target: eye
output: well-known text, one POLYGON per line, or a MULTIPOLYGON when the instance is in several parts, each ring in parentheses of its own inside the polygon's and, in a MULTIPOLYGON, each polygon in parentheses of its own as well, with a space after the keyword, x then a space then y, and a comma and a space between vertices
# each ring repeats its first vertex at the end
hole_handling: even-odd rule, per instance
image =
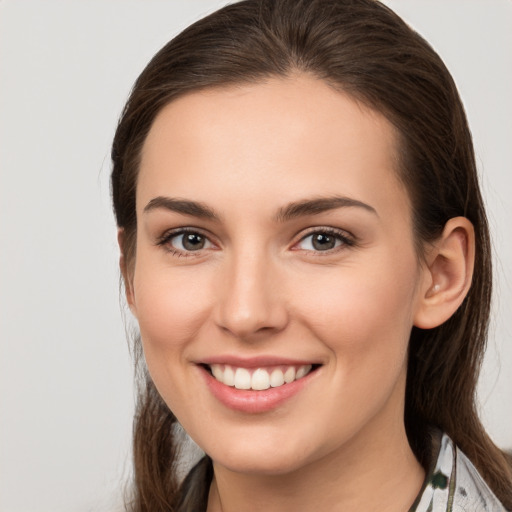
POLYGON ((195 252, 213 247, 212 242, 205 236, 198 232, 189 230, 173 231, 165 235, 159 240, 158 244, 165 246, 172 252, 179 253, 184 253, 195 252))
POLYGON ((303 250, 319 252, 324 252, 332 250, 342 246, 349 246, 353 245, 353 241, 344 234, 335 230, 329 230, 325 229, 315 231, 302 238, 296 246, 298 249, 303 250))

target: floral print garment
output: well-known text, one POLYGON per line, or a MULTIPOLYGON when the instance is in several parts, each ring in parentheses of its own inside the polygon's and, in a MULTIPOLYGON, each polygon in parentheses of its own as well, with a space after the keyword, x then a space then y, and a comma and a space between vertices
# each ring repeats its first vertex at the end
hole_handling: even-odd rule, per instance
POLYGON ((506 510, 491 491, 469 459, 458 449, 447 435, 443 433, 441 437, 437 460, 427 476, 422 490, 410 512, 506 512, 506 510))

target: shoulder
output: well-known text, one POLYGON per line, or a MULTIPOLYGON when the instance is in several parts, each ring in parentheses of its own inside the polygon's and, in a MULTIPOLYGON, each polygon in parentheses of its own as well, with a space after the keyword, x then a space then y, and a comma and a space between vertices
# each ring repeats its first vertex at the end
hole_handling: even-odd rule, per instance
POLYGON ((471 462, 460 449, 456 447, 448 435, 439 433, 437 444, 437 455, 428 473, 421 493, 410 512, 506 512, 506 510, 485 482, 471 462))

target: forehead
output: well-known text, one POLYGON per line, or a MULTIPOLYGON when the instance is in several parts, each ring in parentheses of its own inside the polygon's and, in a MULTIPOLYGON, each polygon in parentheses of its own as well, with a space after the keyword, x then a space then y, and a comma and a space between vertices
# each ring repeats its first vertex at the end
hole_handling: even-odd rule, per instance
POLYGON ((155 119, 143 148, 137 196, 140 208, 153 197, 164 193, 203 201, 223 199, 249 207, 262 196, 284 202, 296 200, 298 196, 345 194, 367 201, 398 194, 407 202, 406 194, 397 177, 397 134, 392 124, 382 115, 318 80, 307 76, 299 76, 283 79, 270 79, 261 83, 220 88, 191 93, 167 105, 155 119))

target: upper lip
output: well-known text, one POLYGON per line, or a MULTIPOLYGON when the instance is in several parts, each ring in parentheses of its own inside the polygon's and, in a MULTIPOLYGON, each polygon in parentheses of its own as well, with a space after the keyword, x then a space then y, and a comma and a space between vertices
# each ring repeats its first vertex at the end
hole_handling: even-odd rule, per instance
POLYGON ((231 355, 218 355, 203 359, 197 363, 210 366, 214 364, 224 364, 236 367, 247 368, 258 368, 272 366, 296 366, 321 364, 319 361, 302 359, 286 358, 278 356, 266 355, 247 357, 243 357, 231 355))

